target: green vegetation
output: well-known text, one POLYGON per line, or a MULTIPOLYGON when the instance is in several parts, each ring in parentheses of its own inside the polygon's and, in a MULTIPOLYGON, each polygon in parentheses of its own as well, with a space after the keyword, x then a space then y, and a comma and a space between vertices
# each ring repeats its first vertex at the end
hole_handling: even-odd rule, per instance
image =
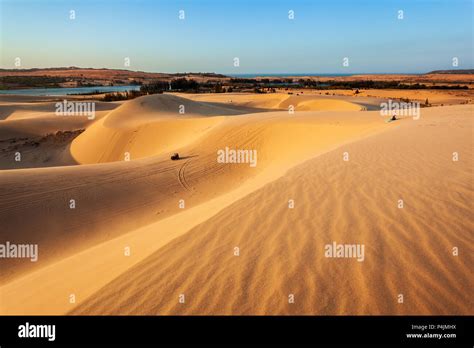
POLYGON ((349 81, 329 80, 323 82, 311 79, 304 79, 294 80, 289 78, 283 79, 276 79, 272 80, 266 79, 239 79, 231 79, 230 84, 235 87, 246 88, 308 88, 325 90, 326 89, 402 89, 434 89, 451 90, 468 89, 468 86, 454 85, 429 85, 417 83, 411 84, 402 83, 399 81, 379 81, 369 80, 349 81))
POLYGON ((166 81, 155 81, 148 84, 143 84, 140 88, 140 92, 145 95, 145 94, 149 94, 164 93, 162 92, 169 89, 169 83, 166 81))
POLYGON ((145 95, 145 94, 140 91, 137 91, 134 90, 130 91, 120 92, 106 93, 104 96, 102 100, 105 101, 113 101, 128 100, 133 99, 140 96, 145 95))
POLYGON ((60 87, 60 83, 63 83, 67 81, 67 79, 62 77, 42 76, 4 76, 0 78, 0 89, 8 89, 31 88, 55 88, 60 87))
POLYGON ((195 91, 195 92, 199 91, 200 84, 194 80, 192 79, 188 80, 185 78, 179 78, 171 81, 171 88, 172 90, 181 91, 195 91))

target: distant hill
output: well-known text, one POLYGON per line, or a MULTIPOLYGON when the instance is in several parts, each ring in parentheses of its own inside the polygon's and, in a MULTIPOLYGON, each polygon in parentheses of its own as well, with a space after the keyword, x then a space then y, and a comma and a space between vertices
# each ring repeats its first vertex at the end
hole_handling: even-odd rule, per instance
POLYGON ((453 69, 451 70, 438 70, 432 71, 426 74, 474 74, 474 69, 453 69))
POLYGON ((139 85, 156 80, 167 81, 174 79, 183 77, 201 82, 206 81, 210 79, 214 80, 229 79, 224 75, 213 73, 192 72, 174 73, 154 73, 121 69, 105 69, 70 67, 57 67, 53 68, 12 69, 0 69, 0 89, 30 88, 37 87, 73 87, 102 86, 139 85))
POLYGON ((221 78, 225 78, 225 75, 205 72, 160 73, 156 73, 139 71, 135 71, 123 69, 91 68, 67 67, 56 67, 52 68, 42 68, 20 69, 0 69, 0 76, 53 76, 72 77, 83 76, 89 78, 109 78, 113 77, 144 78, 154 78, 186 76, 200 76, 221 78))

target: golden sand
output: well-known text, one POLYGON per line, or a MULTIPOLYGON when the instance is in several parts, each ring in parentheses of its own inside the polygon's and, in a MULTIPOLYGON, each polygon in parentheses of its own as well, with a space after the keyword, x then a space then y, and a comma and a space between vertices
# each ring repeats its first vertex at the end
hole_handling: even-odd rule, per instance
MULTIPOLYGON (((431 314, 468 314, 474 310, 468 291, 474 287, 472 272, 473 188, 472 105, 422 109, 420 120, 404 119, 387 124, 377 111, 361 111, 361 106, 344 100, 302 98, 285 95, 164 95, 147 96, 121 103, 92 122, 80 121, 86 130, 74 140, 68 150, 79 165, 1 171, 0 219, 4 227, 1 239, 14 238, 40 244, 40 260, 35 263, 7 259, 1 273, 0 310, 2 314, 431 314), (324 245, 332 243, 364 243, 365 261, 324 258, 324 245), (216 152, 224 147, 257 150, 257 166, 217 163, 216 152), (184 159, 171 162, 169 155, 177 151, 184 159), (68 201, 73 198, 78 205, 70 211, 68 201), (288 113, 288 104, 296 107, 295 114, 288 113), (185 304, 177 302, 180 294, 185 294, 185 304), (185 106, 186 114, 179 114, 180 104, 185 106), (459 153, 459 161, 453 162, 453 152, 459 153), (460 256, 453 256, 453 247, 458 247, 460 256), (397 303, 399 294, 404 295, 404 303, 397 303), (69 303, 71 293, 77 302, 69 303), (397 207, 401 198, 405 207, 397 207)), ((50 115, 30 115, 32 120, 50 115)))

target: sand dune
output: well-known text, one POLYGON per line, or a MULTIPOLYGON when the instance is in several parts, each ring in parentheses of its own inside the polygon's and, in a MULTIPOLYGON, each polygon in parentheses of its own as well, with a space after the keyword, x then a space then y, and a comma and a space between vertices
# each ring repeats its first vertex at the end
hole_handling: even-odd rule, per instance
POLYGON ((142 158, 167 151, 171 151, 197 138, 223 119, 220 118, 208 118, 204 116, 233 115, 239 113, 234 110, 201 103, 170 95, 152 95, 131 100, 110 113, 102 120, 96 123, 74 141, 71 147, 71 155, 80 163, 98 163, 124 160, 126 153, 133 159, 142 158))
MULTIPOLYGON (((377 114, 366 114, 357 121, 349 115, 340 114, 339 122, 334 121, 334 114, 317 117, 306 113, 296 116, 284 112, 262 113, 229 118, 209 131, 204 138, 179 149, 185 159, 178 162, 169 161, 169 152, 160 153, 157 149, 154 157, 147 158, 142 161, 121 161, 105 166, 82 166, 78 168, 55 168, 39 170, 34 169, 22 172, 6 171, 0 174, 6 187, 4 205, 5 235, 14 230, 18 236, 30 237, 44 247, 43 265, 58 256, 77 251, 161 218, 178 210, 177 201, 185 197, 189 205, 197 205, 232 189, 265 170, 264 182, 279 175, 290 166, 307 158, 322 148, 327 148, 355 136, 360 136, 379 128, 387 126, 377 114), (258 166, 254 169, 248 165, 230 165, 216 163, 216 151, 225 147, 258 149, 258 166), (58 219, 41 223, 48 231, 48 235, 38 234, 31 235, 32 226, 42 220, 45 213, 55 211, 58 219), (68 198, 78 201, 78 213, 64 214, 68 209, 68 198), (18 206, 7 197, 22 201, 25 195, 31 195, 31 200, 18 206), (21 218, 24 209, 30 209, 30 219, 25 220, 21 218), (125 194, 128 199, 125 207, 119 198, 125 194), (65 230, 71 237, 62 239, 52 238, 64 235, 65 230), (49 189, 47 183, 54 180, 55 190, 49 189), (127 216, 119 217, 122 211, 127 211, 127 216), (71 238, 78 238, 78 242, 71 242, 71 238), (99 176, 101 180, 94 180, 94 176, 99 176), (346 127, 341 127, 342 122, 346 123, 346 127), (123 182, 129 183, 124 188, 123 182)), ((18 268, 10 267, 8 277, 30 267, 39 267, 39 264, 27 264, 11 259, 12 264, 18 263, 18 268)), ((117 148, 117 143, 105 143, 111 151, 117 148)), ((76 140, 102 122, 101 120, 79 136, 76 140)), ((90 149, 92 154, 98 147, 96 142, 90 149)), ((92 139, 103 139, 103 134, 92 139)), ((163 128, 165 134, 170 128, 163 128)), ((156 133, 152 140, 161 133, 156 133)))
POLYGON ((223 95, 162 95, 138 98, 122 104, 93 123, 71 143, 70 154, 80 166, 0 171, 0 207, 1 239, 40 244, 40 262, 34 263, 11 259, 2 261, 0 296, 0 312, 11 314, 111 313, 170 314, 256 314, 299 313, 304 314, 373 313, 463 313, 472 311, 472 304, 462 311, 472 277, 462 278, 469 267, 447 256, 454 242, 463 251, 472 246, 472 217, 469 204, 472 200, 472 139, 470 135, 472 106, 424 109, 421 121, 405 119, 387 124, 378 112, 360 112, 362 106, 343 100, 313 100, 307 96, 270 95, 266 98, 232 95, 233 101, 226 104, 223 95), (368 246, 366 261, 360 264, 351 260, 331 261, 321 256, 321 245, 334 241, 360 241, 368 246), (258 150, 258 165, 217 163, 216 152, 226 147, 258 150), (401 287, 408 294, 405 308, 389 302, 401 287), (441 197, 435 204, 438 214, 425 223, 433 197, 441 197), (446 157, 455 150, 463 155, 455 166, 446 157), (403 211, 394 208, 399 194, 405 198, 407 206, 403 211), (279 111, 296 99, 297 112, 279 111), (169 154, 177 150, 184 159, 171 162, 169 154), (177 304, 178 293, 186 293, 187 305, 177 304), (436 286, 437 304, 429 294, 428 286, 436 286), (288 292, 296 294, 296 303, 288 307, 288 292), (68 295, 75 293, 79 303, 69 304, 68 295), (350 152, 350 162, 342 162, 342 151, 350 152), (232 256, 235 245, 241 248, 241 257, 232 256), (295 209, 287 209, 288 199, 295 199, 295 209), (69 199, 76 199, 76 210, 69 209, 69 199), (131 256, 123 256, 126 246, 131 247, 131 256), (186 114, 179 114, 180 104, 185 106, 186 114), (123 160, 126 151, 132 156, 130 161, 123 160), (181 198, 186 202, 183 210, 178 206, 181 198), (360 301, 353 301, 353 293, 358 293, 360 301), (405 278, 407 266, 413 272, 405 278), (444 173, 449 173, 449 180, 443 181, 444 173), (454 274, 462 279, 453 283, 454 274), (447 281, 434 283, 438 277, 447 281), (432 146, 433 138, 440 146, 432 146))
MULTIPOLYGON (((7 98, 4 96, 0 101, 0 120, 14 120, 30 118, 42 118, 50 116, 56 116, 55 113, 57 108, 56 104, 63 101, 64 99, 69 100, 68 95, 61 99, 60 98, 50 101, 44 101, 38 97, 31 97, 18 100, 13 96, 8 96, 12 98, 7 98)), ((117 107, 121 103, 115 102, 102 102, 94 101, 94 107, 96 112, 110 111, 117 107)), ((99 113, 100 116, 106 113, 99 113)))
POLYGON ((469 103, 472 104, 474 100, 472 90, 441 90, 423 89, 419 90, 415 89, 410 89, 406 90, 400 89, 360 89, 358 94, 356 96, 354 90, 350 89, 343 90, 341 89, 334 89, 336 90, 318 91, 314 91, 313 93, 322 94, 320 95, 326 97, 326 94, 334 95, 340 98, 340 96, 349 96, 358 100, 361 100, 367 98, 390 99, 401 99, 413 101, 417 101, 424 105, 428 99, 428 103, 433 106, 454 105, 465 104, 469 103))
MULTIPOLYGON (((134 159, 146 157, 165 152, 173 152, 194 141, 205 134, 212 128, 224 121, 223 117, 208 117, 212 116, 225 116, 243 114, 241 110, 208 103, 225 100, 221 95, 212 95, 201 97, 190 95, 193 100, 165 94, 148 96, 135 99, 121 106, 107 115, 107 117, 95 124, 73 141, 71 148, 72 155, 78 163, 97 163, 117 161, 123 160, 127 155, 134 159), (195 101, 205 99, 206 103, 195 101), (180 107, 185 112, 180 113, 180 107)), ((277 109, 288 109, 287 105, 281 106, 287 99, 291 103, 293 98, 286 95, 241 95, 237 94, 227 98, 237 98, 231 102, 240 107, 247 107, 251 106, 259 109, 272 106, 277 109), (246 102, 254 98, 252 103, 246 102), (274 104, 276 99, 279 104, 274 104)), ((311 100, 301 99, 301 108, 299 102, 295 100, 296 111, 315 110, 361 110, 360 106, 342 100, 311 100)), ((236 127, 240 127, 241 121, 229 120, 226 124, 236 127)), ((247 118, 244 123, 250 123, 247 118)))
MULTIPOLYGON (((357 121, 350 115, 340 113, 337 122, 333 119, 337 113, 317 116, 311 113, 291 115, 286 112, 271 112, 224 118, 220 117, 204 118, 218 123, 207 132, 206 136, 192 141, 179 151, 190 158, 177 162, 169 161, 168 152, 129 162, 123 161, 106 164, 88 165, 72 168, 31 169, 20 172, 4 170, 2 181, 9 189, 1 199, 6 208, 1 218, 5 223, 4 239, 14 229, 20 239, 29 239, 42 245, 43 255, 41 264, 28 264, 12 261, 8 265, 8 272, 2 273, 2 280, 10 280, 32 270, 39 269, 33 276, 46 275, 41 268, 48 265, 55 270, 55 261, 86 249, 101 242, 113 239, 128 231, 133 231, 128 238, 154 247, 159 239, 168 240, 173 234, 169 228, 157 226, 144 228, 148 232, 134 231, 139 227, 155 222, 167 225, 161 220, 178 212, 178 199, 185 199, 187 207, 196 209, 197 213, 186 211, 175 216, 171 223, 184 233, 200 221, 204 221, 218 210, 282 174, 288 168, 312 156, 319 151, 327 150, 340 143, 389 126, 377 114, 367 113, 357 121), (219 164, 216 160, 216 151, 227 146, 238 148, 253 148, 258 150, 258 165, 255 169, 249 166, 219 164), (69 196, 77 200, 79 209, 73 213, 66 213, 69 196), (46 212, 53 213, 57 218, 43 224, 42 220, 46 212), (40 224, 47 234, 32 234, 33 227, 40 224), (25 208, 31 212, 27 222, 20 217, 25 208), (46 189, 50 180, 55 182, 55 190, 46 189), (189 223, 183 222, 183 213, 188 214, 189 223), (155 229, 164 231, 160 238, 155 229), (29 197, 27 207, 21 202, 29 197), (148 233, 150 239, 145 238, 142 233, 148 233), (125 204, 120 196, 128 198, 125 204), (66 230, 67 238, 62 238, 66 230)), ((101 264, 108 265, 107 258, 109 247, 105 243, 100 248, 101 264)), ((88 271, 97 267, 97 262, 81 263, 88 271)), ((62 281, 64 274, 60 276, 47 275, 51 282, 62 281)), ((78 277, 79 284, 76 288, 81 289, 89 280, 78 277)), ((104 281, 120 274, 107 271, 104 281)), ((109 118, 107 117, 93 125, 84 134, 109 118)), ((94 292, 101 283, 96 282, 92 285, 94 292)), ((148 254, 143 252, 136 256, 142 258, 148 254)), ((21 296, 14 296, 21 302, 25 303, 21 296)), ((36 279, 27 274, 25 279, 36 279)), ((121 272, 127 269, 115 266, 121 272)), ((113 257, 110 262, 119 264, 113 257)), ((201 117, 193 121, 203 122, 201 117)), ((112 143, 111 148, 117 147, 112 143)), ((57 310, 52 306, 51 311, 57 310)))
POLYGON ((473 244, 472 185, 473 152, 471 129, 472 106, 452 108, 448 115, 445 108, 425 111, 423 120, 406 122, 391 130, 342 147, 298 166, 282 177, 229 206, 204 223, 168 244, 97 292, 71 313, 79 314, 379 314, 470 314, 474 309, 470 291, 474 285, 472 266, 474 259, 470 250, 473 244), (324 258, 324 245, 331 242, 364 243, 367 249, 365 262, 324 258), (452 151, 458 151, 463 160, 452 162, 452 151), (348 163, 342 160, 342 151, 349 151, 351 158, 348 163), (186 304, 178 303, 178 294, 186 294, 186 304), (455 245, 463 256, 455 257, 451 251, 455 245), (288 199, 295 199, 295 209, 288 209, 288 199), (295 294, 295 304, 288 304, 288 294, 295 294), (406 206, 399 210, 396 203, 402 197, 406 206), (397 303, 399 293, 404 295, 404 304, 397 303), (233 256, 236 245, 240 248, 240 256, 233 256))
POLYGON ((236 93, 230 95, 221 93, 215 94, 201 94, 187 95, 183 94, 182 96, 190 99, 214 103, 218 103, 221 105, 236 105, 240 107, 248 107, 258 109, 269 109, 288 110, 291 104, 296 111, 348 111, 361 110, 361 106, 357 104, 359 101, 353 97, 351 102, 339 99, 333 99, 313 94, 304 95, 300 91, 298 95, 283 93, 262 94, 236 93))
POLYGON ((293 96, 278 105, 282 108, 287 108, 292 104, 296 111, 309 111, 313 110, 324 111, 358 111, 363 109, 360 105, 346 101, 342 100, 328 99, 314 99, 314 96, 296 97, 293 96))
POLYGON ((230 94, 222 93, 207 93, 205 94, 181 94, 182 97, 197 101, 203 101, 209 103, 216 103, 225 104, 229 106, 233 105, 237 105, 241 107, 246 107, 260 109, 279 109, 279 104, 283 101, 288 98, 287 94, 280 93, 264 94, 242 93, 234 93, 230 94))
POLYGON ((77 163, 71 155, 69 149, 70 143, 75 136, 98 120, 105 116, 112 110, 121 104, 113 103, 95 102, 95 117, 81 116, 61 116, 56 114, 56 105, 57 101, 50 97, 46 98, 36 97, 3 96, 0 100, 0 169, 15 169, 73 165, 77 163), (21 161, 15 161, 16 152, 22 153, 21 161), (71 135, 65 138, 64 134, 71 135))

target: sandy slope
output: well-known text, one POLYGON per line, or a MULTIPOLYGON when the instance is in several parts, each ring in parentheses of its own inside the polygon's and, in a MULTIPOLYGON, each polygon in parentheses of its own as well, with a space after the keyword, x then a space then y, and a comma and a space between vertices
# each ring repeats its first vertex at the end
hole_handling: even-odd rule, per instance
POLYGON ((167 151, 171 151, 197 138, 223 118, 205 116, 232 115, 239 114, 235 110, 209 105, 170 95, 152 95, 132 100, 122 105, 107 115, 107 117, 95 123, 92 127, 75 139, 71 145, 71 153, 78 163, 100 163, 124 160, 127 152, 131 159, 138 159, 167 151), (180 108, 183 108, 183 114, 180 113, 180 108))
POLYGON ((291 96, 291 97, 282 102, 279 106, 283 108, 288 108, 292 105, 296 111, 309 111, 313 110, 330 111, 357 111, 362 110, 361 106, 357 104, 342 100, 326 99, 316 99, 312 96, 291 96))
POLYGON ((462 251, 472 246, 472 217, 469 213, 469 202, 472 198, 472 155, 470 106, 423 110, 421 121, 403 120, 388 124, 375 112, 345 111, 341 112, 299 111, 294 115, 281 111, 247 114, 249 108, 263 110, 263 104, 225 106, 221 101, 203 103, 175 96, 164 95, 139 98, 125 103, 92 125, 73 142, 71 152, 79 162, 100 164, 0 172, 0 205, 1 241, 15 236, 16 240, 39 244, 41 256, 38 263, 5 260, 1 272, 0 313, 65 313, 75 307, 67 301, 69 294, 75 293, 80 304, 74 313, 387 313, 400 311, 385 299, 395 293, 394 282, 413 291, 426 292, 426 284, 436 284, 441 300, 439 304, 423 298, 407 306, 416 313, 464 313, 460 308, 469 280, 461 277, 471 259, 458 258, 458 263, 436 262, 434 252, 443 252, 454 239, 462 251), (321 257, 320 244, 353 236, 367 245, 367 260, 360 265, 349 260, 329 261, 321 257), (225 147, 259 150, 257 168, 239 164, 216 163, 216 151, 225 147), (443 197, 437 204, 455 215, 456 220, 446 213, 435 214, 431 230, 418 213, 428 214, 431 199, 437 195, 443 197), (404 218, 398 222, 400 212, 388 198, 399 192, 409 197, 404 218), (277 301, 290 290, 305 298, 290 307, 277 301), (463 154, 453 170, 445 156, 450 146, 463 154), (410 260, 416 261, 415 275, 407 280, 402 277, 410 260), (176 306, 179 290, 191 296, 185 306, 176 306), (169 161, 169 153, 176 151, 186 158, 180 161, 169 161), (341 162, 341 152, 344 147, 352 155, 349 162, 341 162), (295 198, 297 206, 291 212, 285 207, 289 198, 295 198), (400 163, 409 176, 419 179, 411 181, 399 173, 400 163), (241 257, 231 256, 234 246, 242 246, 241 257), (77 200, 77 208, 71 211, 67 204, 72 197, 77 200), (354 303, 351 291, 360 291, 361 301, 354 303), (185 105, 186 115, 175 114, 178 105, 185 105), (125 150, 132 154, 132 161, 122 161, 125 150), (132 257, 123 256, 125 246, 131 246, 132 257), (455 291, 454 300, 447 301, 446 291, 455 291), (186 209, 178 209, 179 199, 186 199, 186 209), (413 232, 421 244, 413 247, 413 232), (450 182, 443 182, 443 176, 448 170, 450 182), (451 280, 453 274, 462 279, 457 283, 451 280), (433 148, 432 139, 439 141, 439 147, 433 148), (404 260, 391 261, 400 253, 404 260), (333 152, 314 157, 347 144, 333 152), (455 193, 446 196, 446 187, 455 193))
POLYGON ((304 163, 280 178, 236 202, 181 237, 171 242, 106 286, 72 312, 80 314, 315 314, 473 314, 474 306, 470 292, 474 285, 472 252, 474 221, 472 213, 473 192, 472 107, 427 109, 421 120, 404 122, 392 130, 345 146, 304 163), (364 243, 367 249, 365 261, 360 263, 353 259, 329 259, 324 257, 324 245, 334 241, 341 243, 364 243), (350 152, 350 162, 342 161, 342 151, 350 152), (460 161, 452 162, 452 151, 460 153, 460 161), (186 304, 178 303, 178 294, 186 294, 186 304), (288 199, 295 199, 295 209, 288 209, 288 199), (295 304, 288 304, 288 294, 295 294, 295 304), (404 294, 404 304, 397 304, 397 294, 404 294), (399 210, 396 203, 402 197, 406 206, 399 210), (460 249, 458 258, 451 254, 454 245, 460 249), (233 254, 235 246, 240 247, 240 257, 233 254))
POLYGON ((288 110, 290 105, 297 111, 347 111, 362 110, 361 106, 357 104, 358 100, 354 98, 350 101, 338 99, 338 100, 320 96, 313 93, 306 95, 300 91, 291 94, 285 93, 260 94, 242 93, 222 94, 224 93, 212 94, 189 94, 191 95, 182 94, 183 97, 198 101, 212 102, 227 106, 236 105, 240 107, 249 107, 259 109, 271 109, 288 110))
MULTIPOLYGON (((208 117, 226 113, 235 116, 236 110, 196 102, 170 95, 159 95, 135 99, 121 106, 91 125, 72 142, 70 159, 62 157, 67 151, 56 153, 55 161, 65 164, 69 161, 86 163, 120 161, 109 166, 82 166, 78 168, 54 168, 49 170, 1 171, 3 192, 0 197, 2 230, 0 236, 5 239, 12 235, 19 239, 41 244, 42 262, 28 263, 14 259, 4 260, 7 267, 0 269, 0 275, 4 281, 32 269, 37 269, 66 256, 177 212, 179 199, 186 199, 188 205, 197 205, 232 189, 265 169, 274 174, 312 155, 320 147, 335 144, 355 134, 361 134, 377 127, 385 126, 380 118, 367 114, 356 121, 349 115, 339 115, 341 122, 346 122, 349 127, 341 127, 333 120, 334 114, 314 118, 312 114, 290 115, 286 112, 242 115, 238 117, 208 117), (258 149, 258 167, 253 169, 248 166, 217 164, 216 151, 227 146, 233 148, 258 149), (125 151, 131 153, 131 159, 155 155, 141 162, 124 162, 125 151), (169 153, 177 150, 185 158, 179 162, 169 161, 169 153), (186 106, 186 115, 180 115, 175 112, 181 104, 186 106), (72 212, 68 205, 71 198, 77 202, 77 208, 72 212), (321 136, 307 136, 310 132, 321 136), (23 218, 28 210, 28 219, 23 218), (39 225, 42 232, 36 232, 39 225), (125 203, 121 197, 127 197, 125 203)), ((24 151, 22 156, 28 160, 30 153, 24 151)), ((48 156, 55 155, 49 146, 48 156)), ((43 119, 43 128, 50 123, 43 119)))
MULTIPOLYGON (((18 96, 12 95, 10 96, 1 96, 0 101, 0 120, 12 120, 49 117, 56 116, 56 119, 65 118, 73 118, 71 117, 57 117, 55 114, 57 108, 56 104, 65 100, 76 100, 77 98, 66 96, 62 98, 56 97, 40 97, 32 96, 21 98, 18 96), (50 98, 46 100, 43 98, 50 98)), ((95 112, 99 112, 97 116, 103 115, 116 108, 121 103, 117 102, 104 102, 94 101, 95 112)))
POLYGON ((224 93, 207 93, 205 94, 181 94, 182 97, 197 101, 211 102, 229 105, 235 105, 253 108, 274 109, 278 109, 281 102, 288 98, 288 95, 284 93, 262 94, 244 93, 234 93, 230 94, 224 93))
POLYGON ((60 284, 74 286, 83 299, 130 267, 130 260, 120 255, 124 245, 138 245, 134 254, 133 263, 143 259, 175 236, 186 232, 197 224, 212 216, 219 210, 283 174, 285 170, 322 151, 326 151, 339 144, 389 126, 376 113, 364 113, 355 118, 353 114, 304 112, 291 115, 284 111, 243 115, 236 117, 226 117, 208 131, 205 137, 193 139, 179 150, 186 158, 181 161, 170 161, 167 153, 128 162, 124 161, 70 168, 65 167, 1 172, 4 193, 0 198, 2 208, 0 218, 5 227, 2 239, 15 233, 18 239, 39 243, 42 251, 41 261, 35 264, 9 260, 1 275, 4 282, 25 275, 2 289, 2 296, 10 306, 8 311, 24 310, 31 313, 39 312, 56 313, 69 309, 69 305, 64 303, 64 289, 60 284), (245 165, 216 163, 216 151, 226 147, 258 150, 258 164, 256 168, 245 165), (50 284, 47 291, 37 296, 45 296, 44 301, 28 300, 29 292, 18 293, 30 281, 50 284), (70 196, 78 201, 78 208, 72 212, 67 206, 70 196), (177 215, 179 199, 186 199, 186 210, 177 215), (80 251, 84 252, 83 256, 74 256, 59 262, 55 262, 80 251), (26 208, 29 212, 27 219, 22 218, 26 208), (40 225, 42 233, 35 231, 40 225), (91 249, 100 242, 107 242, 91 249), (52 215, 55 219, 44 219, 52 215), (133 231, 128 235, 122 235, 128 231, 133 231), (110 240, 121 235, 120 239, 110 240))
POLYGON ((99 163, 123 160, 127 154, 133 159, 146 157, 164 152, 172 152, 197 139, 207 133, 212 128, 223 121, 224 117, 210 117, 219 116, 242 115, 250 110, 269 111, 268 109, 288 109, 289 103, 293 103, 296 111, 326 110, 361 110, 360 106, 342 100, 319 100, 303 99, 293 101, 293 97, 282 94, 259 95, 251 94, 237 94, 227 95, 217 94, 201 95, 183 94, 179 96, 163 94, 141 97, 124 104, 110 113, 73 141, 71 148, 71 154, 78 163, 99 163), (205 103, 199 102, 205 99, 205 103), (179 113, 182 107, 183 113, 179 113))
POLYGON ((95 122, 105 116, 121 103, 113 103, 95 102, 95 118, 84 116, 56 116, 56 108, 57 98, 47 97, 4 95, 0 97, 0 169, 13 169, 45 167, 77 164, 68 149, 73 136, 64 137, 59 133, 70 132, 76 133, 87 128, 95 122), (15 161, 16 152, 21 153, 21 161, 15 161))
POLYGON ((318 94, 322 96, 326 96, 326 94, 340 96, 350 96, 358 100, 366 98, 397 99, 408 99, 411 101, 417 101, 423 105, 428 99, 428 103, 433 106, 454 105, 472 103, 474 102, 472 89, 468 90, 439 90, 423 89, 419 90, 413 89, 406 90, 402 89, 360 89, 358 94, 353 94, 356 92, 350 89, 348 90, 337 89, 322 91, 314 90, 309 92, 305 90, 305 93, 318 94))

